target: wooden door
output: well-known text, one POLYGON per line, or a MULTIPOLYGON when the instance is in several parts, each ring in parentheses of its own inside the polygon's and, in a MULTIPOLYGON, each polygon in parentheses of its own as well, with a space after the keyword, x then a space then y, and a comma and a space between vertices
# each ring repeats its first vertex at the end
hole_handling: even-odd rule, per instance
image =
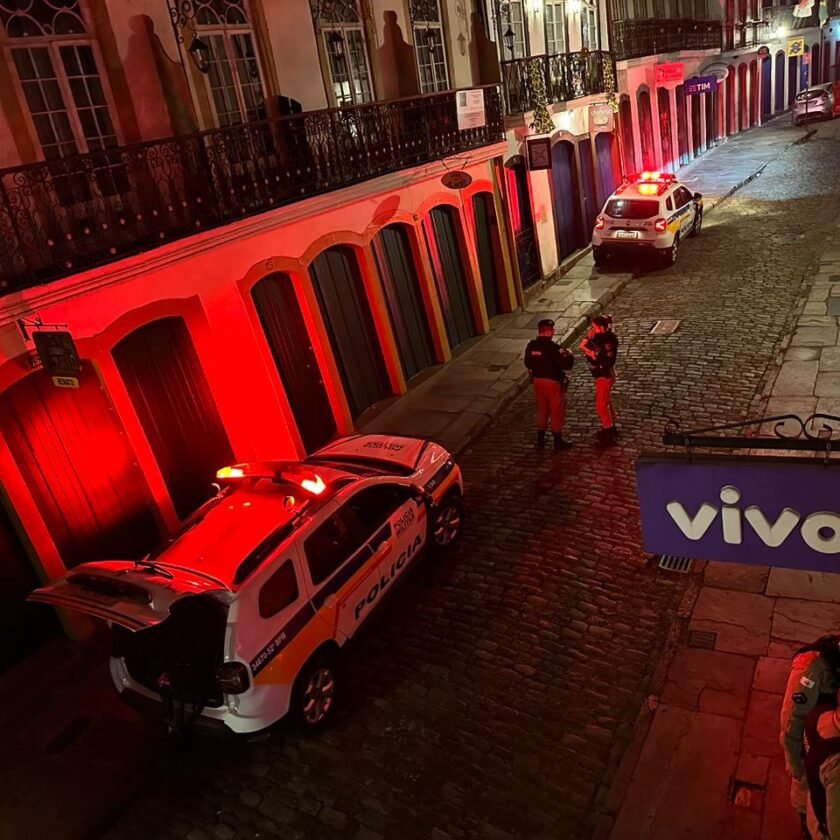
MULTIPOLYGON (((216 470, 234 462, 235 458, 211 391, 185 322, 179 317, 169 317, 144 325, 121 340, 113 349, 113 356, 135 410, 154 454, 178 516, 184 518, 212 495, 216 470)), ((242 394, 243 403, 247 404, 247 394, 242 394)))
POLYGON ((484 300, 488 318, 494 317, 500 313, 501 307, 499 287, 500 281, 496 260, 500 247, 495 209, 492 195, 486 192, 474 195, 472 200, 475 225, 476 246, 484 300))
POLYGON ((324 384, 323 378, 292 282, 287 274, 273 273, 259 281, 250 292, 305 449, 311 453, 336 434, 336 423, 324 384))

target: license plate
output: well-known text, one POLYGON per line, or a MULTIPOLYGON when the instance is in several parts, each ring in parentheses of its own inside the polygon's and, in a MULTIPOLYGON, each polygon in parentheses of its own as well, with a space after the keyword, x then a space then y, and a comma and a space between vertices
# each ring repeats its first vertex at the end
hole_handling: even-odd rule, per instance
POLYGON ((621 230, 616 232, 616 238, 631 239, 639 239, 640 235, 639 231, 621 230))

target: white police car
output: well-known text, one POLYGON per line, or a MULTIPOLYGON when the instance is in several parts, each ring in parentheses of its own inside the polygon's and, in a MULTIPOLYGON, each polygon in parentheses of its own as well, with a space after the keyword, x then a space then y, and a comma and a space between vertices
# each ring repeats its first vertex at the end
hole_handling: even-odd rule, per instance
POLYGON ((703 216, 702 194, 692 192, 677 181, 673 174, 647 171, 628 179, 610 196, 596 220, 592 236, 593 254, 596 265, 603 265, 611 255, 653 253, 670 266, 676 262, 679 246, 684 238, 697 235, 701 231, 703 216))
POLYGON ((129 699, 163 702, 166 720, 172 732, 194 718, 218 722, 241 734, 259 731, 290 713, 304 730, 316 731, 331 719, 338 691, 337 655, 427 545, 444 549, 460 536, 463 520, 461 471, 447 451, 433 442, 401 437, 362 435, 338 440, 303 461, 235 465, 218 470, 220 490, 157 549, 141 561, 106 561, 79 565, 58 582, 35 591, 30 598, 106 620, 112 628, 113 646, 110 668, 117 689, 129 699))

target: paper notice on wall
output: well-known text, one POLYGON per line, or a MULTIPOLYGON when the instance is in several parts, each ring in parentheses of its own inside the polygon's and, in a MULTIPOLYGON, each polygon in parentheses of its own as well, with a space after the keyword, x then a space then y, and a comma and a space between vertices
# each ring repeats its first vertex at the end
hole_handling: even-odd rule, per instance
POLYGON ((486 117, 484 99, 484 91, 480 89, 461 90, 456 93, 457 114, 458 130, 477 129, 486 125, 486 117))

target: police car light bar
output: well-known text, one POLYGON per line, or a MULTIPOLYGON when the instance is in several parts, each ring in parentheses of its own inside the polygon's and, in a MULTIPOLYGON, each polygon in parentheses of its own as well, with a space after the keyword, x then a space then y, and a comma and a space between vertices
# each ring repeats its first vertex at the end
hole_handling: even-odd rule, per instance
POLYGON ((666 172, 656 171, 644 171, 639 174, 629 177, 628 181, 632 183, 645 183, 662 184, 675 182, 676 178, 674 174, 666 172))
POLYGON ((276 481, 286 481, 298 485, 305 491, 314 495, 320 495, 326 490, 326 485, 321 476, 307 469, 301 469, 300 465, 294 462, 261 463, 257 462, 223 467, 217 471, 216 478, 220 481, 235 481, 239 479, 257 479, 261 478, 276 481))

